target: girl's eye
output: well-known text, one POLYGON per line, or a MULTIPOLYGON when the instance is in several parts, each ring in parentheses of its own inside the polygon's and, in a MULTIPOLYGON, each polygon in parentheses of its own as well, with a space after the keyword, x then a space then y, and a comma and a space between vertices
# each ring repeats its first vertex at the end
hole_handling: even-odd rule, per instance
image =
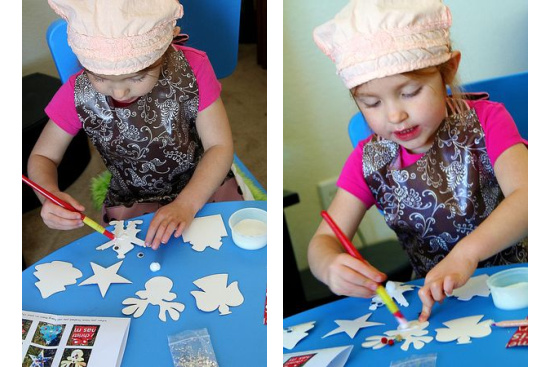
POLYGON ((133 78, 132 77, 132 81, 138 83, 136 82, 140 82, 144 80, 146 75, 145 74, 143 75, 137 76, 133 78))
POLYGON ((422 88, 422 87, 417 88, 417 89, 410 93, 403 93, 402 96, 406 98, 414 97, 415 96, 419 94, 422 88))
POLYGON ((94 81, 98 82, 102 82, 106 80, 102 78, 95 75, 93 75, 93 77, 94 81))
POLYGON ((378 100, 379 101, 371 102, 364 102, 365 107, 368 108, 374 108, 380 105, 380 101, 378 100))

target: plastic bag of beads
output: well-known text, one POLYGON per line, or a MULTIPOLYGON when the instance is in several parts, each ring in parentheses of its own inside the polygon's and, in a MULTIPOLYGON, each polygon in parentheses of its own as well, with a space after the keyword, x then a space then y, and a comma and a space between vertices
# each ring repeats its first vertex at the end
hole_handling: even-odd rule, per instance
POLYGON ((427 354, 425 355, 414 355, 408 358, 402 360, 396 361, 391 361, 390 367, 436 367, 437 354, 427 354))
POLYGON ((182 332, 168 336, 168 342, 174 365, 174 367, 219 367, 215 356, 207 329, 190 330, 186 330, 182 332))

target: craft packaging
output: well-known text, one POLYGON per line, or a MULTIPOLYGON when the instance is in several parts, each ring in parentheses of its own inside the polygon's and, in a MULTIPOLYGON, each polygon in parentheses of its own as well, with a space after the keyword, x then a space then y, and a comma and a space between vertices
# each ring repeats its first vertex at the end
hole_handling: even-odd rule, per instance
POLYGON ((169 347, 175 367, 219 367, 213 350, 207 329, 190 330, 186 330, 174 335, 169 335, 168 338, 169 347))

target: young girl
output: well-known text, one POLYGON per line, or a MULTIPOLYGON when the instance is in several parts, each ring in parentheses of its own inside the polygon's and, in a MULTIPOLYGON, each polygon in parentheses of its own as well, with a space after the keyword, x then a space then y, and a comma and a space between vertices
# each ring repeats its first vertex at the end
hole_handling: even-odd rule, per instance
MULTIPOLYGON (((335 62, 338 71, 374 134, 360 143, 347 160, 337 184, 339 189, 328 211, 348 237, 352 237, 367 209, 374 205, 383 211, 387 223, 395 231, 413 266, 416 276, 426 278, 419 292, 423 307, 419 320, 424 322, 429 316, 434 302, 440 302, 469 279, 476 268, 527 261, 527 150, 510 115, 501 104, 459 94, 453 83, 460 61, 460 52, 451 50, 449 38, 451 15, 447 7, 437 0, 352 0, 335 18, 314 30, 315 43, 335 62), (453 93, 447 97, 446 86, 450 86, 453 93)), ((312 273, 336 294, 359 297, 372 297, 379 282, 386 280, 386 275, 366 262, 359 261, 346 253, 327 224, 322 221, 308 247, 308 258, 312 273)))
MULTIPOLYGON (((173 235, 178 238, 207 200, 241 200, 235 181, 229 175, 233 154, 232 136, 224 106, 220 98, 220 86, 206 55, 200 51, 171 43, 179 31, 175 21, 183 16, 183 9, 177 0, 148 1, 74 0, 49 0, 50 6, 68 22, 68 41, 84 70, 72 76, 60 89, 45 110, 50 119, 32 151, 28 164, 28 172, 31 179, 80 210, 85 209, 76 199, 58 189, 57 168, 72 138, 83 128, 100 153, 112 176, 109 189, 104 203, 104 224, 114 220, 126 219, 150 212, 155 212, 144 242, 155 249, 173 235)), ((41 215, 45 223, 51 228, 68 230, 84 225, 78 214, 64 209, 41 197, 43 204, 41 215)))

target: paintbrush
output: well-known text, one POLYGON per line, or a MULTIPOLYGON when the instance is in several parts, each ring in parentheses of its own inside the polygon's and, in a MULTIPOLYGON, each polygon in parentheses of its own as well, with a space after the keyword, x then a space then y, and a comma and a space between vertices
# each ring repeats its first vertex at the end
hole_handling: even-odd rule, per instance
POLYGON ((98 232, 104 235, 113 241, 115 238, 114 234, 110 232, 94 221, 79 211, 71 205, 57 197, 28 178, 24 175, 22 175, 22 180, 27 184, 46 198, 56 204, 68 210, 79 213, 83 222, 98 232))
MULTIPOLYGON (((328 224, 337 237, 340 242, 349 254, 359 260, 366 262, 366 261, 359 252, 326 211, 321 211, 321 215, 328 224)), ((378 285, 376 292, 388 309, 395 317, 399 323, 401 328, 408 328, 409 324, 397 306, 387 292, 383 285, 378 285)))

